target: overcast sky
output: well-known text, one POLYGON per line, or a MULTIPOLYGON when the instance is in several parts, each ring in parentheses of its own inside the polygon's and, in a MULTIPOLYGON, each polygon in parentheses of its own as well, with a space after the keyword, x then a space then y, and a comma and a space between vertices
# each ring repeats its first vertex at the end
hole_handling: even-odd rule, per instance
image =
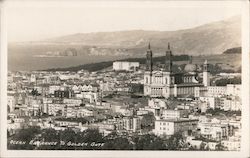
POLYGON ((193 2, 183 2, 179 1, 175 2, 163 1, 154 2, 140 1, 135 2, 127 1, 118 2, 106 1, 105 3, 100 1, 88 2, 72 1, 74 2, 65 1, 61 2, 57 1, 47 2, 49 1, 41 1, 37 2, 27 1, 22 3, 14 1, 5 4, 6 8, 6 15, 8 34, 8 41, 12 42, 31 41, 49 38, 76 33, 101 32, 109 31, 142 29, 143 30, 152 30, 169 31, 190 28, 211 22, 226 19, 235 15, 241 15, 241 2, 231 1, 193 2))

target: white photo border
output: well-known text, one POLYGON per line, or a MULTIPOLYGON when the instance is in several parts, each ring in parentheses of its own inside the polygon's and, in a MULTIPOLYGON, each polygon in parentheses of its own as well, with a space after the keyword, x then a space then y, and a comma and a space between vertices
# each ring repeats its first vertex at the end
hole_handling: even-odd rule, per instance
POLYGON ((0 48, 1 53, 0 56, 0 70, 1 74, 0 78, 1 84, 0 102, 1 108, 0 107, 1 125, 1 142, 0 157, 191 157, 201 157, 205 158, 210 157, 225 157, 229 158, 242 157, 249 157, 249 125, 250 127, 249 120, 249 74, 250 76, 249 67, 249 49, 249 1, 247 0, 243 0, 236 2, 238 0, 220 1, 168 1, 164 0, 154 1, 133 0, 127 1, 107 1, 109 0, 100 1, 96 0, 92 2, 88 1, 80 1, 76 0, 72 1, 68 0, 58 1, 60 0, 45 1, 49 3, 50 6, 55 6, 62 7, 71 5, 74 6, 78 3, 85 3, 91 5, 93 3, 97 3, 103 7, 111 5, 117 7, 122 4, 133 7, 143 4, 147 6, 156 7, 160 3, 164 3, 168 2, 168 6, 180 4, 183 5, 203 5, 205 6, 212 3, 216 3, 220 4, 221 2, 230 4, 237 3, 241 3, 242 7, 242 15, 241 13, 242 21, 242 85, 243 89, 242 94, 242 130, 241 151, 178 151, 108 151, 63 151, 57 151, 49 150, 44 151, 38 150, 34 151, 16 150, 7 150, 7 106, 7 74, 8 70, 7 63, 7 54, 8 50, 7 35, 7 27, 6 10, 10 5, 25 6, 39 5, 44 6, 44 1, 41 0, 34 1, 30 0, 19 1, 11 0, 6 0, 1 2, 0 15, 1 13, 0 22, 1 22, 0 39, 1 43, 0 48))

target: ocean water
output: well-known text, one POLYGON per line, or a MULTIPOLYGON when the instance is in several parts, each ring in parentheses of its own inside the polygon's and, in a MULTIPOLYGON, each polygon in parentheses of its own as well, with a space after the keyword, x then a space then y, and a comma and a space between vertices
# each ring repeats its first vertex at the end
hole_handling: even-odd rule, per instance
POLYGON ((32 70, 41 70, 53 68, 61 68, 65 67, 76 66, 91 63, 114 60, 119 59, 125 58, 125 56, 116 56, 108 55, 110 56, 104 55, 95 56, 80 52, 77 56, 54 57, 40 57, 36 56, 39 55, 43 54, 48 51, 52 51, 64 48, 58 48, 58 46, 27 46, 19 45, 17 46, 9 46, 8 49, 8 70, 13 71, 18 71, 23 70, 27 71, 32 70))
MULTIPOLYGON (((87 48, 78 48, 78 56, 56 57, 39 57, 39 55, 44 55, 48 51, 57 51, 64 50, 70 46, 46 45, 9 45, 8 50, 8 70, 13 71, 27 70, 25 71, 34 70, 42 70, 54 68, 61 68, 80 65, 105 61, 115 60, 127 58, 137 57, 135 52, 134 56, 122 56, 112 55, 112 53, 108 53, 111 55, 90 55, 87 50, 87 48)), ((205 58, 211 64, 220 64, 228 65, 224 69, 233 68, 229 66, 232 66, 236 69, 241 66, 241 54, 230 54, 226 55, 220 54, 222 55, 200 56, 193 56, 193 63, 198 64, 203 64, 205 58)), ((189 62, 187 61, 182 61, 178 62, 175 62, 175 64, 184 64, 189 62)), ((143 55, 143 50, 139 50, 142 54, 143 55)))

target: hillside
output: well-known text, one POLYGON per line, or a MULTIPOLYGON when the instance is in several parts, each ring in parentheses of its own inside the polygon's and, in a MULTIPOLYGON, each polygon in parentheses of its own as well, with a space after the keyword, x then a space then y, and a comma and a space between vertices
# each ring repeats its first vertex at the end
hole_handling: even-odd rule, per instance
MULTIPOLYGON (((56 68, 46 70, 48 71, 78 71, 83 69, 86 70, 91 71, 89 72, 101 70, 109 67, 112 66, 113 62, 116 61, 124 61, 135 62, 139 62, 141 64, 145 64, 145 58, 126 58, 128 59, 116 60, 101 62, 93 63, 81 65, 71 67, 61 68, 56 68)), ((173 56, 173 61, 186 61, 190 58, 189 57, 188 55, 180 55, 178 56, 173 56)), ((164 63, 165 58, 164 56, 161 56, 153 58, 153 62, 155 63, 157 62, 164 63)))
POLYGON ((18 70, 35 70, 73 67, 79 65, 108 61, 119 60, 129 58, 140 58, 145 57, 148 43, 150 41, 154 57, 163 56, 167 48, 167 43, 170 42, 172 51, 174 55, 180 55, 184 54, 196 56, 208 56, 221 54, 228 49, 242 46, 241 45, 241 20, 239 15, 223 21, 214 22, 197 27, 184 30, 170 31, 157 31, 133 30, 114 32, 85 33, 81 33, 39 41, 24 42, 18 43, 8 43, 8 68, 13 71, 18 70), (54 56, 59 52, 63 52, 72 48, 77 54, 77 56, 54 56), (52 54, 52 56, 48 56, 48 54, 52 54))
POLYGON ((127 49, 119 53, 138 53, 137 49, 141 51, 138 52, 144 52, 145 47, 148 43, 150 41, 153 48, 157 48, 156 53, 166 50, 168 41, 169 43, 170 41, 173 51, 177 54, 204 55, 219 54, 230 48, 237 47, 241 46, 241 20, 239 16, 236 16, 229 19, 222 21, 214 22, 190 29, 173 31, 156 31, 134 30, 114 32, 81 33, 55 38, 45 40, 40 42, 43 42, 53 44, 69 44, 93 46, 89 51, 91 54, 91 50, 99 48, 99 50, 109 48, 108 50, 104 50, 103 53, 107 52, 110 50, 119 48, 122 49, 127 49))
POLYGON ((227 49, 227 50, 222 53, 224 54, 241 54, 242 50, 241 47, 235 47, 237 48, 233 48, 227 49))
MULTIPOLYGON (((210 65, 211 71, 211 73, 226 72, 239 72, 241 69, 241 55, 239 54, 219 54, 221 55, 201 56, 194 56, 192 60, 193 60, 193 63, 197 65, 201 68, 201 67, 205 60, 208 60, 210 65)), ((141 64, 145 64, 145 58, 129 58, 125 59, 119 60, 114 60, 102 62, 93 63, 75 66, 70 67, 60 68, 47 69, 46 71, 74 71, 76 72, 83 69, 91 72, 96 71, 98 71, 109 68, 111 67, 114 61, 121 61, 138 62, 141 64)), ((173 63, 174 63, 173 67, 173 71, 176 73, 181 72, 186 64, 189 62, 189 56, 187 55, 175 55, 177 56, 173 56, 173 63)), ((163 66, 160 64, 164 64, 165 59, 163 55, 158 57, 154 57, 153 59, 154 65, 154 69, 156 69, 156 67, 163 66)))

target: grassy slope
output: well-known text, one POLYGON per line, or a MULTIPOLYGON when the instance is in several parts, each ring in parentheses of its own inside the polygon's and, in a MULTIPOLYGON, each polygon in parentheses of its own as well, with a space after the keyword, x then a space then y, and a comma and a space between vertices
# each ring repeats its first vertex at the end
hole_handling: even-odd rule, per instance
MULTIPOLYGON (((224 69, 230 69, 237 70, 241 65, 241 54, 221 54, 221 55, 201 56, 197 56, 193 57, 193 63, 199 65, 203 65, 201 64, 205 61, 203 60, 208 60, 209 63, 214 65, 216 64, 220 64, 220 66, 224 69)), ((89 72, 101 70, 106 68, 112 66, 113 61, 108 61, 106 62, 102 62, 87 64, 76 66, 64 68, 59 68, 49 69, 46 71, 78 71, 83 69, 86 70, 91 71, 89 72)), ((173 56, 174 64, 179 65, 183 64, 187 64, 189 59, 188 55, 183 55, 179 56, 173 56)), ((141 64, 145 64, 145 58, 127 58, 129 59, 124 59, 119 61, 136 61, 140 63, 141 64)), ((160 57, 156 57, 153 59, 155 63, 156 62, 163 62, 165 57, 161 56, 160 57)))

